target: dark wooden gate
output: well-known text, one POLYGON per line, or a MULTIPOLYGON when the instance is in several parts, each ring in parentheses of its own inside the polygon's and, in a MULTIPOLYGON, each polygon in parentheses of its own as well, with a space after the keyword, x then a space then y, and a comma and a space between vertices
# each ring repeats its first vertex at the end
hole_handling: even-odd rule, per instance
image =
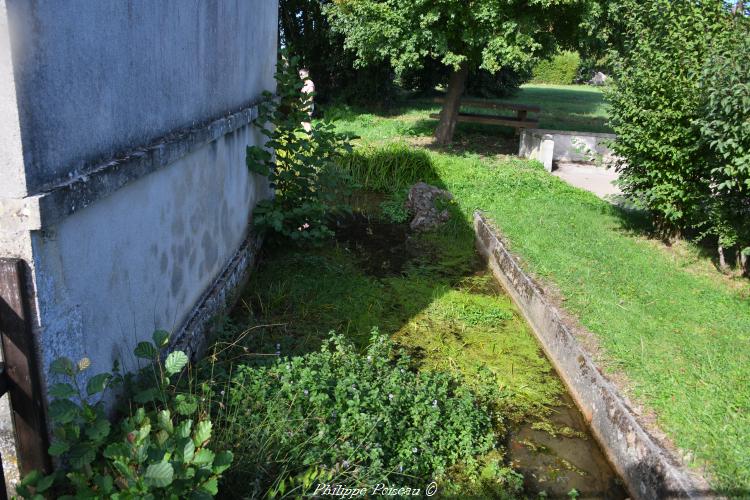
MULTIPOLYGON (((48 473, 51 471, 51 461, 47 452, 49 444, 44 407, 40 385, 36 346, 32 331, 31 318, 31 290, 28 269, 24 261, 16 259, 0 259, 0 337, 3 355, 2 372, 0 372, 0 395, 8 392, 9 396, 19 470, 22 476, 32 470, 48 473)), ((5 498, 6 492, 4 477, 0 488, 0 499, 5 498)), ((0 461, 0 473, 3 467, 0 461)))

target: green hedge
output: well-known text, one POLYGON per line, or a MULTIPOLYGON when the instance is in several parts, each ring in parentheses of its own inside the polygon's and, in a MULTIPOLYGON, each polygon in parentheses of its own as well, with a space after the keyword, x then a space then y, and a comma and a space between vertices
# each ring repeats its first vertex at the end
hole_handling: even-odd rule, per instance
POLYGON ((733 15, 722 0, 713 0, 699 3, 688 0, 656 0, 645 3, 628 0, 628 14, 624 21, 629 29, 629 51, 617 64, 615 86, 610 94, 611 124, 619 137, 613 149, 624 160, 618 167, 622 190, 651 213, 665 232, 686 231, 715 240, 723 255, 724 249, 750 256, 750 147, 748 119, 750 115, 750 66, 747 62, 750 34, 750 22, 746 17, 733 15))
POLYGON ((579 54, 576 52, 567 51, 562 52, 547 60, 540 61, 534 69, 532 75, 532 83, 551 84, 565 85, 573 83, 577 75, 581 61, 579 54))

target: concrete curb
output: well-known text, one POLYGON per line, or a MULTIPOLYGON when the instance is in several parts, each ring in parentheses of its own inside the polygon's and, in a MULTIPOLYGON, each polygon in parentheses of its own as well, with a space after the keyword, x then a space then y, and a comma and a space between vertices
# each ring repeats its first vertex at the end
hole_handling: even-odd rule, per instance
POLYGON ((607 457, 623 480, 631 496, 637 499, 695 498, 715 498, 705 480, 686 469, 642 426, 626 399, 620 394, 616 386, 603 375, 585 349, 579 344, 570 328, 566 325, 557 309, 545 296, 541 287, 524 272, 502 242, 498 233, 481 213, 477 212, 474 217, 477 249, 487 259, 492 273, 501 283, 521 310, 542 346, 588 423, 593 434, 607 457))

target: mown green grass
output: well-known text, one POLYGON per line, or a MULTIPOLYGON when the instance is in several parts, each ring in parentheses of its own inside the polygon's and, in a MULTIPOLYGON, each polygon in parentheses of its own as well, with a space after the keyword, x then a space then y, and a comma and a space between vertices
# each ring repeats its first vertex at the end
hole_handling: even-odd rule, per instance
MULTIPOLYGON (((612 133, 611 128, 607 125, 608 115, 608 107, 601 89, 585 85, 565 85, 525 84, 514 96, 503 99, 488 99, 488 101, 531 105, 541 107, 541 113, 529 113, 528 117, 540 121, 537 128, 559 130, 612 133)), ((511 110, 501 111, 467 107, 462 109, 473 113, 486 114, 499 114, 509 116, 515 116, 515 112, 511 110)))
POLYGON ((540 128, 560 130, 598 132, 612 132, 607 124, 608 116, 608 105, 604 99, 603 92, 598 88, 585 85, 557 85, 527 84, 522 86, 518 94, 503 101, 508 102, 531 104, 539 106, 542 110, 537 116, 540 122, 540 128))
MULTIPOLYGON (((428 117, 432 113, 439 113, 441 107, 428 98, 399 103, 388 109, 368 109, 352 106, 335 106, 324 110, 325 118, 337 123, 341 131, 357 137, 363 144, 386 143, 396 140, 426 144, 433 134, 438 121, 428 117)), ((493 101, 536 105, 542 109, 541 113, 530 113, 528 117, 539 120, 539 127, 547 129, 600 132, 612 132, 607 125, 608 109, 601 90, 597 88, 583 85, 535 85, 527 84, 513 97, 493 101)), ((465 151, 486 155, 503 154, 515 154, 518 150, 518 141, 513 128, 473 123, 459 123, 456 130, 454 145, 465 151)), ((498 114, 497 112, 479 108, 463 107, 464 112, 498 114)), ((510 110, 499 114, 515 115, 510 110)))
MULTIPOLYGON (((643 221, 545 173, 538 164, 521 160, 477 154, 469 147, 431 153, 439 179, 453 194, 467 222, 475 210, 485 210, 509 240, 512 251, 522 258, 525 268, 560 291, 566 309, 598 338, 607 371, 626 375, 634 397, 655 412, 658 422, 692 465, 706 466, 714 486, 739 497, 750 492, 750 287, 746 282, 730 281, 712 270, 710 262, 691 246, 688 252, 677 252, 642 235, 643 221)), ((391 118, 352 112, 339 118, 338 128, 354 132, 369 141, 401 140, 413 129, 403 123, 418 123, 426 113, 422 103, 411 109, 403 108, 391 118)), ((565 92, 555 92, 547 101, 564 100, 565 92)), ((542 92, 537 85, 524 91, 542 92)))

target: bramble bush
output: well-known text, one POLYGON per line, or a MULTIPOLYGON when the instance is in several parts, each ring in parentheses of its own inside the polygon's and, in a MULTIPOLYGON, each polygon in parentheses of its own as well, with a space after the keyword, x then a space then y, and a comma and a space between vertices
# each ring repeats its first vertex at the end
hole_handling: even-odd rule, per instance
POLYGON ((555 55, 549 59, 540 60, 532 71, 532 83, 563 85, 567 85, 572 84, 578 75, 581 62, 579 54, 573 51, 565 51, 555 55))
POLYGON ((608 94, 611 107, 611 125, 619 137, 612 147, 621 160, 617 166, 622 190, 652 214, 659 229, 667 236, 683 231, 696 232, 699 238, 710 236, 718 240, 720 259, 723 265, 723 250, 733 247, 746 256, 750 251, 750 238, 748 234, 748 171, 750 148, 748 113, 748 18, 732 13, 728 4, 720 0, 703 2, 662 0, 647 2, 624 0, 623 21, 625 27, 623 56, 616 62, 614 86, 608 94))
POLYGON ((310 132, 304 130, 302 123, 310 120, 308 110, 312 104, 312 95, 301 94, 303 83, 298 74, 298 60, 281 58, 276 68, 277 96, 265 91, 265 100, 260 106, 259 115, 255 122, 264 136, 268 139, 264 147, 247 146, 246 166, 253 173, 268 177, 275 194, 274 198, 259 202, 254 211, 253 224, 262 231, 269 231, 289 238, 293 241, 316 243, 332 236, 334 232, 329 228, 331 214, 347 208, 336 203, 346 185, 344 173, 337 167, 335 160, 351 149, 348 138, 336 132, 333 125, 327 122, 314 122, 310 132))
POLYGON ((36 471, 27 474, 16 489, 22 498, 138 498, 199 499, 212 498, 218 493, 218 482, 222 474, 232 464, 233 456, 230 451, 214 452, 209 445, 212 435, 211 420, 197 415, 198 406, 195 396, 178 392, 175 379, 188 364, 188 357, 181 351, 173 351, 161 362, 160 352, 168 345, 168 332, 158 331, 153 334, 154 343, 141 341, 134 351, 136 356, 149 362, 136 378, 123 377, 117 368, 111 373, 102 373, 89 378, 84 390, 80 383, 81 375, 91 364, 87 358, 75 363, 64 357, 51 364, 51 372, 65 380, 51 386, 49 392, 53 399, 49 407, 54 439, 49 449, 50 455, 58 458, 60 465, 55 472, 46 476, 36 471), (124 386, 138 387, 129 415, 116 425, 111 424, 105 413, 104 395, 107 388, 124 386))
POLYGON ((229 494, 247 494, 248 484, 254 485, 253 495, 303 495, 312 491, 315 483, 325 482, 353 487, 386 483, 423 488, 432 479, 439 481, 460 467, 462 477, 492 480, 506 489, 520 488, 518 476, 499 461, 484 461, 480 456, 495 448, 497 433, 504 436, 504 424, 499 411, 499 390, 495 379, 477 385, 484 389, 471 389, 449 374, 435 372, 414 372, 408 356, 394 351, 391 341, 374 330, 367 351, 361 354, 340 335, 332 335, 317 352, 290 358, 280 358, 269 366, 234 365, 220 413, 225 440, 233 442, 238 459, 226 482, 229 494))

